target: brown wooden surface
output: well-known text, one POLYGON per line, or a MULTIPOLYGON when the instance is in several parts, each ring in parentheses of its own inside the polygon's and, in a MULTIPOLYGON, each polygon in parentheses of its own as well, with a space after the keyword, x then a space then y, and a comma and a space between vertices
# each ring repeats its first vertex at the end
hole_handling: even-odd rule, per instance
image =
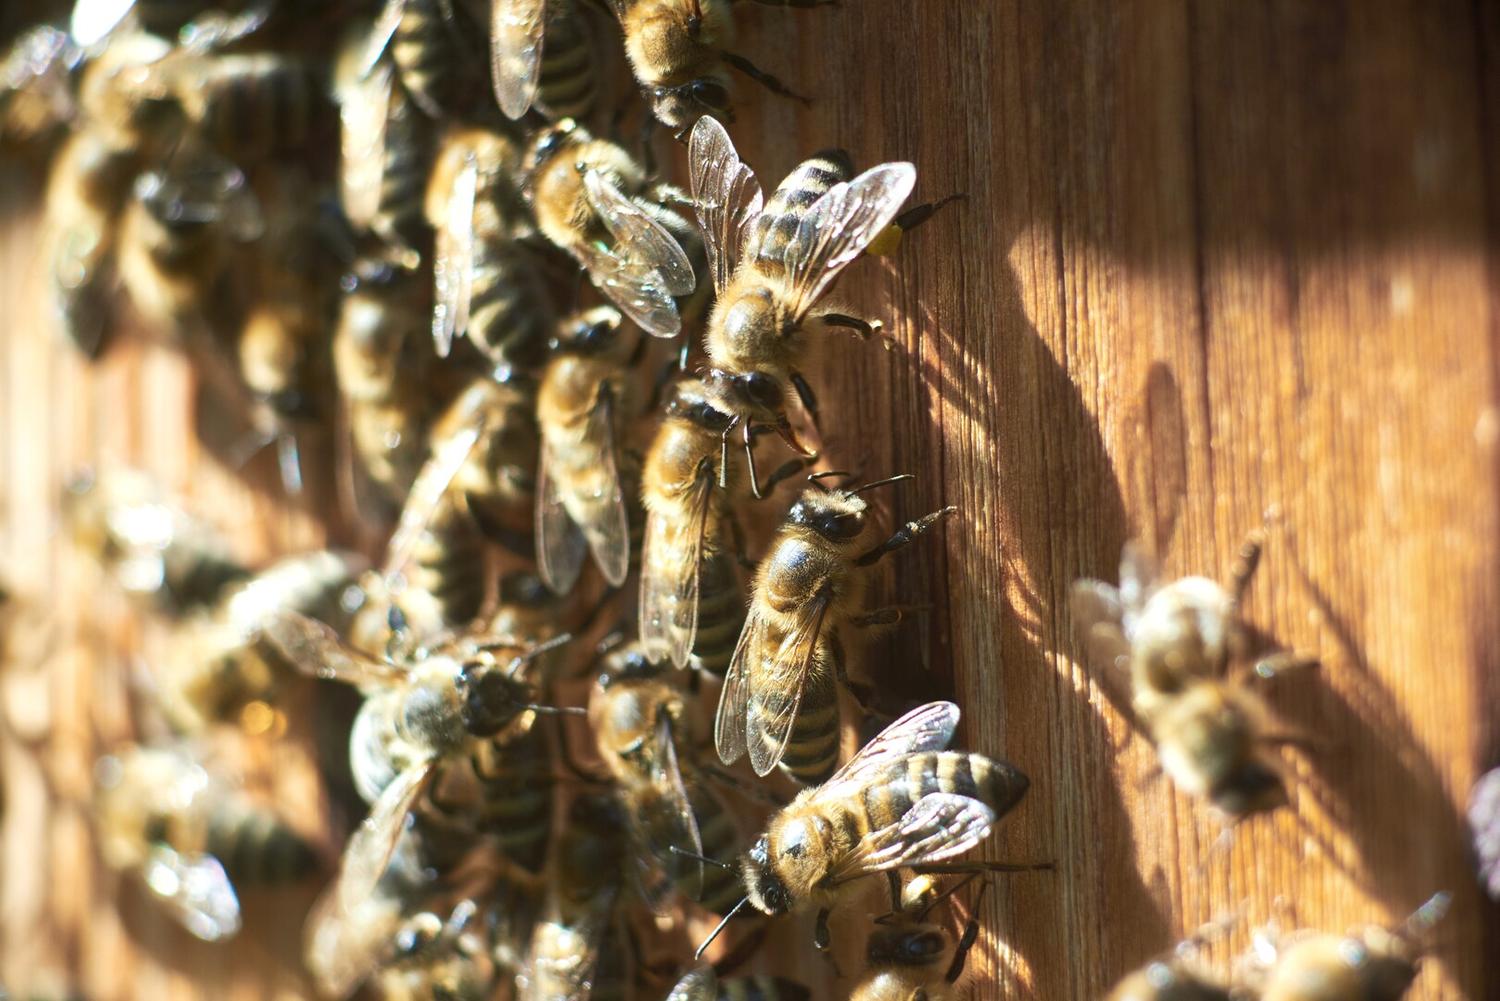
MULTIPOLYGON (((971 980, 974 998, 1085 999, 1201 923, 1242 908, 1245 920, 1210 955, 1222 970, 1268 918, 1331 929, 1403 916, 1438 888, 1456 900, 1414 998, 1494 997, 1500 989, 1495 916, 1479 904, 1459 814, 1476 771, 1500 762, 1500 398, 1500 262, 1500 13, 1481 0, 988 0, 862 0, 824 11, 742 10, 739 49, 815 97, 811 109, 753 96, 732 131, 742 153, 768 183, 817 147, 847 145, 860 163, 909 158, 919 166, 918 196, 968 195, 913 235, 895 260, 858 264, 837 291, 854 308, 887 319, 896 351, 840 340, 816 373, 834 464, 921 476, 889 500, 903 515, 958 504, 946 534, 900 555, 879 594, 936 606, 926 623, 906 624, 864 666, 906 692, 958 698, 967 746, 1012 759, 1033 778, 1032 792, 986 854, 1010 860, 1056 860, 1056 872, 1011 876, 988 898, 971 980), (1084 574, 1113 578, 1121 543, 1135 535, 1157 547, 1170 574, 1225 574, 1240 540, 1273 504, 1282 513, 1248 603, 1248 618, 1280 643, 1320 654, 1322 672, 1278 684, 1270 699, 1285 727, 1317 734, 1321 746, 1285 755, 1294 808, 1221 837, 1221 825, 1150 772, 1155 756, 1112 705, 1106 678, 1080 660, 1064 604, 1069 581, 1084 574)), ((122 603, 68 600, 95 582, 52 534, 51 503, 68 469, 105 457, 143 462, 231 527, 252 557, 317 541, 319 527, 206 461, 191 435, 191 385, 179 360, 159 352, 122 352, 91 372, 44 331, 24 210, 33 194, 8 175, 0 363, 7 566, 58 601, 67 620, 125 628, 122 603)), ((190 996, 198 974, 221 996, 266 997, 296 989, 295 975, 250 944, 230 963, 158 929, 144 945, 126 935, 109 880, 92 867, 80 811, 64 804, 44 830, 19 829, 8 807, 0 888, 0 978, 38 990, 76 964, 87 996, 190 996), (63 932, 37 934, 44 914, 63 932)), ((86 777, 90 720, 118 714, 120 665, 78 655, 52 678, 55 772, 86 777)), ((7 754, 6 803, 41 794, 35 767, 7 754)), ((800 948, 808 928, 777 938, 800 948)))

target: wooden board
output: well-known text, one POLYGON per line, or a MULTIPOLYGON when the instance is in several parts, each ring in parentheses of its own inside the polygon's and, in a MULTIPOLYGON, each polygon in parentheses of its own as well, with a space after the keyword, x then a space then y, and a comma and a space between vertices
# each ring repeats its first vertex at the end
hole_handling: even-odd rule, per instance
MULTIPOLYGON (((839 339, 815 373, 833 465, 920 476, 882 502, 906 516, 952 502, 962 510, 944 533, 897 556, 875 598, 934 606, 855 659, 855 667, 915 695, 954 695, 965 709, 965 745, 1014 760, 1033 778, 1032 791, 986 856, 1055 862, 1056 871, 1009 876, 985 899, 969 994, 977 998, 1086 999, 1204 922, 1241 910, 1243 919, 1209 957, 1223 971, 1265 921, 1330 928, 1398 919, 1439 888, 1456 900, 1413 998, 1498 997, 1496 913, 1479 900, 1460 814, 1474 775, 1500 761, 1499 365, 1500 15, 1469 0, 1272 0, 1264 3, 1079 0, 919 3, 867 0, 814 11, 744 8, 738 50, 814 97, 810 108, 752 94, 732 130, 743 155, 769 181, 818 147, 845 145, 860 164, 907 158, 919 167, 918 198, 967 195, 910 237, 895 259, 859 263, 836 290, 850 308, 885 320, 894 350, 839 339), (1112 576, 1122 542, 1138 536, 1160 551, 1168 574, 1225 575, 1241 538, 1273 507, 1281 513, 1247 604, 1250 621, 1281 644, 1319 654, 1323 669, 1270 692, 1279 727, 1316 736, 1317 745, 1284 754, 1294 808, 1226 834, 1201 806, 1172 791, 1073 639, 1064 599, 1079 575, 1112 576)), ((1 366, 6 561, 59 600, 70 626, 89 620, 128 630, 116 601, 70 602, 97 584, 52 534, 51 502, 69 469, 107 456, 146 464, 237 531, 250 557, 318 542, 320 526, 205 460, 190 433, 190 378, 178 360, 159 351, 124 351, 91 372, 44 333, 24 210, 32 197, 8 175, 1 366)), ((0 981, 74 970, 87 997, 193 994, 192 976, 246 999, 299 990, 294 973, 253 950, 226 964, 166 936, 187 962, 165 963, 122 930, 112 883, 93 867, 80 811, 63 806, 45 830, 7 827, 0 899, 0 981), (35 935, 41 913, 58 925, 54 937, 35 935)), ((114 667, 79 656, 53 680, 54 756, 71 775, 89 767, 89 721, 118 710, 114 667)), ((38 774, 7 765, 7 798, 39 795, 38 774)), ((796 926, 777 941, 801 954, 811 929, 796 926)), ((846 968, 863 926, 841 922, 846 968)))

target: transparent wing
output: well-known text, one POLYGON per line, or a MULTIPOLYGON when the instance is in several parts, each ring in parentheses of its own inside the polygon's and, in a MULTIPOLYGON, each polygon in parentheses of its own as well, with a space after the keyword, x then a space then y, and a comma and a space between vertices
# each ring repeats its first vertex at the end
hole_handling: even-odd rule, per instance
POLYGON ((598 496, 587 499, 596 516, 584 521, 580 526, 605 580, 615 588, 623 583, 628 572, 630 552, 628 516, 618 468, 612 398, 608 392, 601 390, 599 397, 588 416, 584 434, 585 447, 595 458, 594 467, 597 471, 598 496))
POLYGON ((211 855, 194 853, 179 853, 165 846, 157 845, 152 848, 143 865, 142 876, 150 891, 166 905, 176 919, 198 938, 211 942, 233 937, 241 928, 240 908, 236 893, 221 863, 211 855))
POLYGON ((690 186, 716 293, 723 291, 736 267, 748 224, 759 215, 764 202, 762 190, 751 168, 742 163, 724 127, 716 119, 705 115, 694 125, 689 142, 690 186))
POLYGON ((752 663, 753 695, 759 702, 759 710, 747 714, 747 738, 751 764, 757 775, 768 775, 783 757, 806 690, 809 673, 818 650, 823 624, 832 597, 826 587, 796 610, 793 627, 783 640, 769 663, 752 663))
POLYGON ((1120 666, 1128 659, 1130 647, 1121 625, 1123 607, 1118 590, 1103 582, 1092 580, 1078 580, 1070 587, 1070 605, 1075 633, 1083 643, 1090 662, 1096 665, 1120 666))
POLYGON ((666 1001, 715 1001, 718 995, 718 983, 716 974, 711 966, 703 964, 688 972, 669 992, 666 1001))
POLYGON ((960 717, 959 707, 948 701, 936 701, 915 708, 889 725, 873 738, 819 789, 836 796, 835 786, 848 783, 858 783, 867 775, 884 767, 896 759, 913 754, 945 749, 951 741, 960 717))
POLYGON ((381 64, 371 73, 358 79, 340 101, 341 143, 340 187, 342 200, 347 219, 359 230, 369 230, 378 212, 386 159, 384 152, 394 81, 393 68, 388 64, 381 64))
POLYGON ((545 0, 492 0, 490 46, 492 82, 496 99, 503 112, 511 119, 519 119, 529 110, 535 98, 539 84, 545 20, 545 0))
POLYGON ((404 14, 405 0, 387 0, 373 25, 364 56, 361 63, 361 75, 368 75, 377 65, 388 48, 404 14))
POLYGON ((413 482, 396 527, 388 543, 383 573, 388 577, 400 572, 409 562, 415 545, 445 496, 449 486, 462 468, 487 429, 488 411, 479 405, 480 397, 476 394, 471 411, 464 416, 455 432, 435 448, 413 482))
POLYGON ((686 296, 694 291, 697 281, 691 262, 673 234, 660 222, 624 194, 596 170, 589 170, 584 177, 585 191, 590 204, 614 239, 614 256, 651 267, 658 273, 666 290, 674 296, 686 296))
POLYGON ((640 637, 648 652, 654 656, 670 656, 674 665, 680 668, 687 665, 696 636, 699 604, 699 580, 708 540, 708 524, 715 481, 712 470, 703 470, 694 482, 685 503, 684 517, 676 518, 653 514, 648 517, 642 551, 639 620, 640 637))
POLYGON ((350 914, 373 895, 377 884, 389 865, 413 807, 436 773, 436 760, 429 758, 399 774, 382 792, 366 818, 349 839, 343 857, 337 883, 338 907, 350 914))
POLYGON ((941 861, 971 850, 991 832, 996 818, 993 809, 979 800, 955 794, 938 793, 923 797, 894 824, 872 831, 864 837, 850 857, 837 867, 835 881, 857 877, 865 874, 941 861))
POLYGON ((345 645, 334 630, 325 624, 294 611, 284 609, 266 617, 261 626, 261 635, 289 662, 302 672, 315 677, 341 681, 355 686, 396 684, 405 679, 404 671, 394 666, 374 659, 345 645))
POLYGON ((651 851, 674 876, 686 893, 694 899, 701 898, 703 883, 703 862, 672 852, 674 847, 698 856, 704 854, 701 833, 680 768, 670 717, 663 715, 658 722, 652 768, 652 785, 656 795, 650 799, 646 827, 651 851))
POLYGON ((434 257, 434 298, 432 333, 439 357, 448 357, 454 336, 461 336, 467 329, 471 301, 474 266, 474 217, 478 167, 472 152, 457 176, 450 193, 443 224, 435 234, 434 257))
POLYGON ((645 331, 657 337, 673 337, 681 330, 681 319, 673 297, 656 268, 647 263, 624 258, 592 244, 576 244, 572 250, 597 290, 608 298, 645 331))
POLYGON ((85 48, 91 48, 111 33, 125 18, 135 6, 135 0, 77 0, 71 13, 69 33, 76 44, 85 48))
POLYGON ((586 540, 568 512, 552 467, 556 462, 548 435, 542 435, 537 485, 535 529, 537 552, 538 574, 546 586, 555 593, 564 595, 570 592, 580 573, 587 548, 586 540))
POLYGON ((766 625, 764 617, 758 614, 756 606, 752 605, 725 676, 714 724, 715 747, 723 764, 732 764, 745 754, 747 747, 747 722, 750 688, 751 657, 758 651, 766 625))
POLYGON ((391 941, 399 926, 401 915, 400 905, 392 898, 379 893, 360 903, 355 912, 345 912, 338 907, 336 883, 318 897, 308 915, 304 945, 304 955, 307 967, 323 996, 337 1000, 348 996, 386 958, 391 941))
POLYGON ((827 191, 806 212, 782 254, 791 292, 790 300, 792 316, 800 321, 842 269, 855 259, 890 224, 915 185, 915 168, 909 163, 885 163, 872 168, 847 183, 839 183, 827 191))

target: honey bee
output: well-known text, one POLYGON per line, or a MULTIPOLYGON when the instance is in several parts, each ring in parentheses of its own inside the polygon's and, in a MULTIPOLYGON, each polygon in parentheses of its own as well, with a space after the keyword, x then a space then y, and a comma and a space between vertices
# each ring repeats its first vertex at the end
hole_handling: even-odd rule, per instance
POLYGON ((558 594, 568 594, 580 574, 585 552, 590 550, 607 583, 619 587, 628 572, 630 541, 627 511, 619 467, 618 438, 635 406, 628 370, 633 344, 623 335, 621 314, 604 305, 569 318, 560 331, 558 350, 543 372, 537 398, 537 420, 541 436, 535 527, 538 568, 542 580, 558 594))
POLYGON ((1012 765, 977 754, 945 751, 960 718, 957 705, 936 701, 913 710, 883 730, 822 786, 803 790, 793 802, 775 814, 740 864, 747 895, 735 909, 747 902, 769 916, 818 907, 817 944, 826 949, 829 939, 827 919, 831 909, 849 898, 861 878, 908 868, 920 873, 1039 868, 985 862, 945 863, 983 842, 998 819, 1015 806, 1025 794, 1030 780, 1012 765))
POLYGON ((61 505, 64 522, 75 543, 98 561, 125 592, 150 601, 159 611, 176 615, 216 603, 229 587, 248 576, 249 570, 233 557, 217 532, 169 501, 161 487, 144 472, 118 468, 96 472, 85 470, 71 479, 63 495, 61 505))
POLYGON ((698 283, 685 245, 696 247, 696 235, 689 223, 666 205, 686 203, 686 195, 668 185, 650 182, 643 167, 616 143, 595 138, 570 118, 537 133, 523 163, 530 180, 530 197, 538 229, 551 243, 573 256, 595 287, 648 333, 662 337, 674 337, 682 327, 677 298, 692 295, 698 283))
POLYGON ((1258 940, 1256 959, 1262 966, 1251 974, 1254 996, 1265 1001, 1399 1001, 1417 977, 1424 940, 1452 903, 1448 894, 1440 893, 1428 900, 1400 926, 1392 928, 1370 925, 1341 935, 1311 931, 1297 933, 1285 941, 1258 940))
POLYGON ((817 405, 801 371, 819 333, 834 327, 850 328, 867 337, 874 329, 870 322, 815 307, 837 275, 892 224, 915 184, 916 170, 910 163, 883 163, 853 178, 848 156, 839 150, 817 154, 792 170, 766 203, 754 173, 740 160, 724 127, 706 116, 694 125, 689 146, 691 188, 716 293, 704 340, 710 368, 704 379, 714 408, 731 415, 743 429, 745 449, 750 452, 750 421, 775 427, 797 448, 789 427, 786 397, 794 389, 816 424, 817 405))
POLYGON ((307 149, 326 122, 328 112, 314 82, 310 67, 302 60, 282 54, 206 55, 192 59, 177 58, 166 63, 167 83, 182 106, 193 134, 220 154, 243 167, 276 158, 278 154, 307 149))
POLYGON ((463 118, 474 109, 484 88, 483 28, 477 23, 471 23, 465 5, 434 0, 389 0, 375 29, 377 37, 388 37, 390 54, 403 86, 426 115, 434 119, 463 118))
POLYGON ((526 646, 525 641, 507 637, 461 637, 432 650, 418 649, 401 663, 380 662, 343 644, 329 627, 295 613, 281 612, 263 631, 281 655, 304 671, 363 687, 367 692, 350 737, 351 764, 357 789, 372 805, 369 816, 348 842, 337 883, 335 914, 352 913, 387 871, 408 818, 421 802, 442 816, 446 765, 460 765, 483 783, 497 783, 516 796, 527 796, 520 805, 507 804, 490 789, 491 808, 510 817, 513 831, 484 831, 512 838, 517 858, 545 843, 551 791, 535 745, 525 743, 537 714, 563 711, 535 703, 535 690, 521 673, 528 663, 569 638, 564 635, 545 644, 526 646), (512 762, 505 755, 519 741, 526 750, 512 762))
POLYGON ((430 358, 423 333, 420 279, 416 274, 382 259, 366 257, 357 261, 343 282, 344 291, 332 340, 333 368, 345 415, 348 440, 364 474, 386 503, 407 496, 422 464, 429 418, 427 394, 423 376, 430 358))
POLYGON ((1129 974, 1113 987, 1104 1001, 1232 1001, 1231 989, 1192 961, 1192 941, 1179 944, 1174 954, 1154 960, 1143 967, 1129 974))
POLYGON ((898 907, 872 931, 866 943, 866 966, 851 991, 851 1001, 908 1001, 917 997, 934 1001, 953 1001, 960 996, 957 987, 978 932, 977 903, 960 937, 956 941, 944 926, 926 920, 932 909, 970 880, 972 876, 945 890, 933 876, 919 875, 907 881, 900 891, 898 907))
POLYGON ((96 821, 104 860, 115 870, 135 873, 183 926, 198 937, 212 942, 232 936, 240 929, 240 907, 234 886, 295 881, 317 870, 320 858, 309 842, 274 815, 197 763, 184 747, 132 747, 101 759, 97 767, 96 821))
POLYGON ((588 117, 598 99, 599 83, 593 39, 579 6, 568 0, 491 0, 491 75, 496 99, 502 111, 511 119, 519 119, 534 106, 548 119, 588 117))
POLYGON ((173 640, 161 693, 164 712, 180 731, 199 732, 212 722, 240 721, 265 725, 260 713, 251 718, 252 706, 272 704, 291 667, 280 660, 259 637, 264 622, 285 608, 344 628, 358 603, 355 581, 366 565, 357 554, 323 550, 284 558, 244 580, 231 585, 212 611, 205 616, 185 622, 173 640))
POLYGON ((439 355, 447 356, 453 337, 467 335, 492 363, 506 370, 532 367, 538 362, 551 326, 552 306, 530 254, 515 238, 528 228, 526 209, 516 182, 522 152, 512 141, 499 133, 482 129, 466 129, 450 134, 436 160, 428 190, 427 215, 436 232, 434 263, 435 292, 432 330, 439 355))
POLYGON ((836 762, 839 726, 838 684, 848 688, 840 634, 846 626, 885 624, 899 619, 899 609, 862 610, 868 566, 917 539, 957 509, 950 506, 907 522, 884 541, 877 542, 862 492, 911 477, 897 476, 852 489, 827 489, 817 475, 797 501, 756 572, 749 612, 721 691, 714 732, 720 760, 731 765, 748 751, 754 772, 763 776, 777 768, 804 785, 826 780, 836 762))
POLYGON ((690 718, 683 692, 666 678, 666 667, 651 661, 637 643, 610 653, 591 700, 589 717, 601 759, 617 784, 638 846, 651 856, 683 894, 716 913, 725 914, 741 895, 734 869, 715 867, 705 870, 702 859, 728 857, 738 839, 738 831, 722 801, 703 783, 696 769, 686 768, 683 759, 691 747, 690 718))
POLYGON ((569 815, 548 865, 546 881, 547 898, 542 920, 534 928, 523 970, 516 980, 519 1001, 601 1001, 625 997, 630 977, 623 967, 624 947, 618 909, 628 860, 623 839, 617 833, 625 826, 618 801, 607 793, 578 796, 570 805, 569 815))
POLYGON ((720 980, 713 967, 701 965, 688 972, 668 993, 666 1001, 809 1001, 811 993, 804 985, 785 978, 757 975, 720 980))
MULTIPOLYGON (((1217 809, 1235 820, 1282 806, 1288 801, 1282 776, 1256 753, 1270 739, 1265 732, 1266 707, 1244 678, 1226 679, 1230 661, 1244 655, 1248 640, 1236 610, 1259 559, 1263 539, 1257 532, 1244 545, 1229 590, 1206 578, 1190 577, 1160 586, 1154 564, 1138 546, 1128 545, 1122 558, 1121 587, 1085 579, 1074 583, 1071 597, 1075 628, 1097 662, 1129 666, 1132 715, 1156 747, 1163 769, 1185 793, 1207 797, 1217 809)), ((1254 670, 1264 677, 1312 662, 1284 653, 1262 660, 1254 670)))

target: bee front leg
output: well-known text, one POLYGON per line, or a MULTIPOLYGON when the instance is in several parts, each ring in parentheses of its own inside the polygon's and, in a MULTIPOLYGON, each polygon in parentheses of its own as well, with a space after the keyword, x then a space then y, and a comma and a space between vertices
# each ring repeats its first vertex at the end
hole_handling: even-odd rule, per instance
POLYGON ((790 376, 790 380, 799 399, 807 413, 815 430, 821 435, 821 430, 817 397, 812 388, 801 373, 793 371, 790 376))
POLYGON ((815 924, 814 935, 814 945, 821 952, 827 953, 831 946, 831 932, 829 926, 830 909, 822 908, 818 913, 815 924))
POLYGON ((905 524, 882 543, 855 560, 856 565, 867 566, 876 562, 888 554, 906 546, 931 529, 946 517, 958 511, 955 506, 948 506, 905 524))
POLYGON ((851 619, 851 624, 861 628, 886 628, 898 624, 906 613, 926 613, 932 611, 934 605, 928 604, 897 605, 887 606, 871 610, 851 619))
POLYGON ((748 59, 738 54, 726 51, 721 54, 724 61, 733 68, 748 76, 774 94, 795 100, 805 105, 811 105, 811 99, 792 90, 776 77, 758 68, 748 59))
POLYGON ((1258 660, 1253 667, 1253 673, 1255 677, 1266 680, 1274 680, 1287 673, 1319 667, 1321 663, 1319 658, 1310 654, 1300 654, 1294 651, 1277 651, 1258 660))

